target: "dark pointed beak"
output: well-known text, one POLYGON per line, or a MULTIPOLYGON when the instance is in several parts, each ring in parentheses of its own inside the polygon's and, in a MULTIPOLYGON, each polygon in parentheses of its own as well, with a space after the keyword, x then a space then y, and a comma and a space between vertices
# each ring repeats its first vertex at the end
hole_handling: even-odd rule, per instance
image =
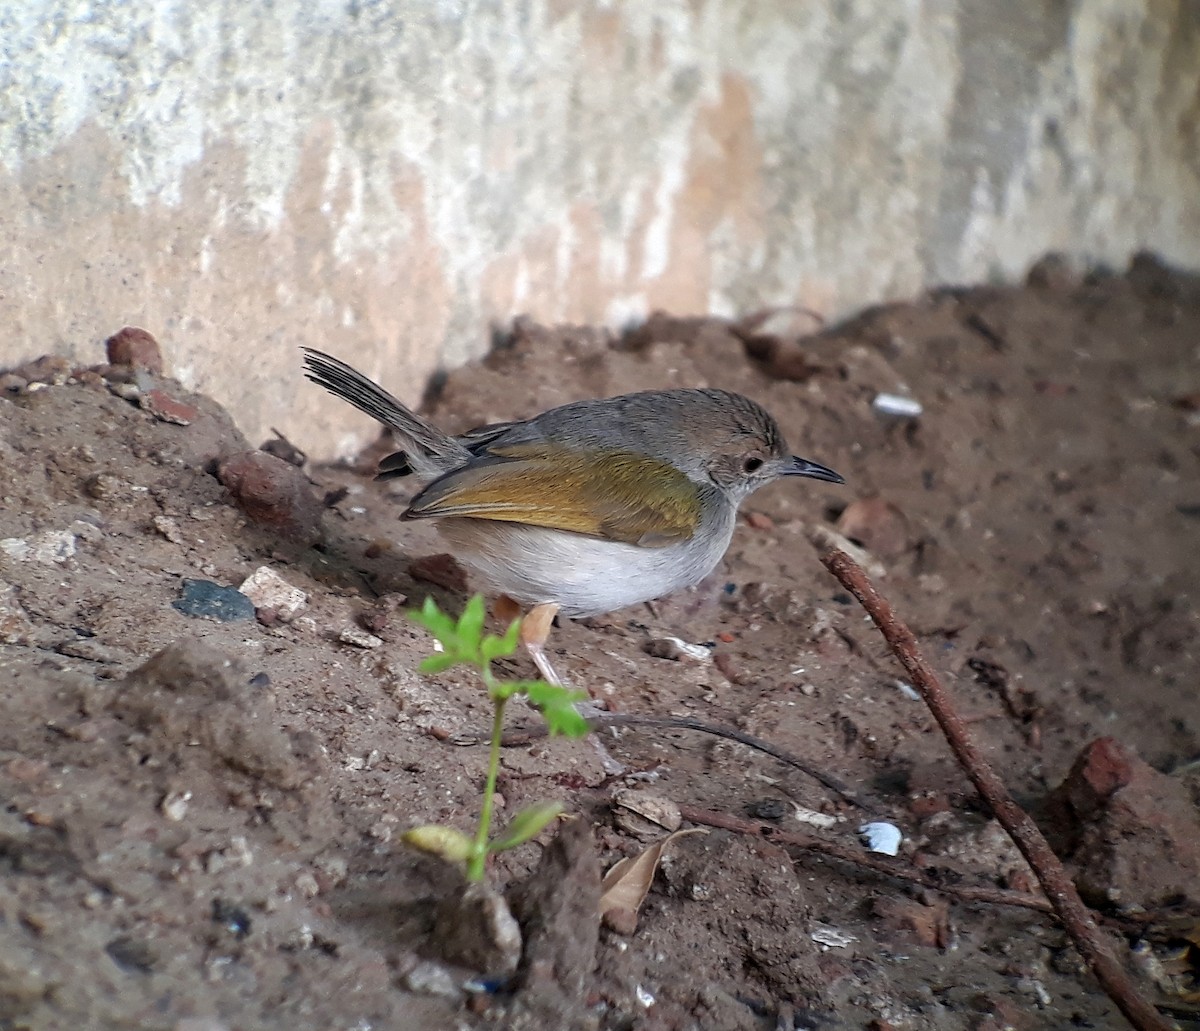
POLYGON ((792 475, 812 478, 838 484, 845 483, 844 478, 834 471, 822 465, 793 455, 782 471, 783 475, 792 475))

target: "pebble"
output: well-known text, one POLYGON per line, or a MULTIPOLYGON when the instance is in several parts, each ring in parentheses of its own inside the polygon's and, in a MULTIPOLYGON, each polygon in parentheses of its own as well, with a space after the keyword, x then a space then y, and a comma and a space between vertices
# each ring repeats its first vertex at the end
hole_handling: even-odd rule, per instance
POLYGON ((15 588, 9 585, 0 585, 0 643, 12 645, 25 642, 34 629, 26 611, 18 600, 15 588))
POLYGON ((185 539, 180 527, 176 520, 167 516, 160 515, 154 517, 152 521, 154 527, 165 539, 176 544, 183 544, 185 539))
POLYGON ((106 473, 98 473, 88 478, 85 482, 83 488, 87 495, 95 499, 107 499, 126 492, 127 486, 119 477, 106 473))
POLYGON ((255 608, 253 602, 238 590, 206 580, 183 579, 182 596, 170 604, 178 611, 188 616, 213 618, 222 622, 248 621, 255 619, 255 608))
POLYGON ((162 375, 164 364, 160 346, 152 334, 140 327, 126 326, 107 339, 105 344, 107 357, 110 364, 143 368, 158 375, 162 375))
POLYGON ((255 523, 284 533, 298 543, 309 545, 319 542, 322 537, 320 522, 322 508, 308 480, 300 470, 277 457, 258 451, 247 451, 220 461, 217 470, 218 479, 226 487, 241 510, 255 523))
POLYGON ((273 430, 274 436, 261 445, 260 450, 265 453, 270 454, 296 467, 301 468, 307 463, 307 457, 305 453, 280 434, 277 430, 273 430))
POLYGON ((180 822, 185 818, 192 795, 192 791, 177 791, 166 794, 160 805, 160 810, 165 818, 173 822, 180 822))
POLYGON ((897 856, 902 839, 902 832, 893 824, 881 821, 862 824, 858 829, 860 835, 870 851, 890 856, 897 856))
POLYGON ((457 593, 466 593, 468 589, 467 573, 454 557, 446 552, 433 555, 415 558, 409 564, 409 573, 415 579, 430 583, 457 593))
POLYGON ((774 520, 769 516, 761 512, 750 510, 745 513, 744 517, 747 524, 751 527, 757 530, 768 531, 774 529, 775 525, 774 520))
POLYGON ((351 625, 342 629, 337 639, 343 643, 366 649, 375 649, 381 647, 384 643, 382 639, 356 626, 351 625))
POLYGON ((709 646, 688 643, 673 635, 648 640, 642 648, 647 654, 658 658, 704 664, 712 661, 713 651, 709 646))
POLYGON ((64 531, 45 531, 30 538, 8 538, 0 540, 0 551, 16 561, 23 562, 31 561, 47 565, 62 564, 75 555, 76 537, 72 532, 64 531))
POLYGON ((902 395, 887 393, 878 393, 872 402, 872 409, 879 414, 899 418, 914 419, 920 417, 923 413, 923 407, 916 399, 902 395))
POLYGON ((152 389, 140 395, 139 402, 141 407, 159 421, 182 426, 189 426, 199 414, 195 408, 180 401, 160 389, 152 389))
POLYGON ((401 977, 401 982, 408 991, 458 1001, 463 995, 458 979, 442 964, 426 960, 419 960, 401 977))
POLYGON ((308 598, 305 592, 291 584, 268 566, 260 566, 240 584, 239 591, 252 601, 256 609, 272 609, 276 619, 282 622, 287 622, 294 618, 307 603, 308 598))

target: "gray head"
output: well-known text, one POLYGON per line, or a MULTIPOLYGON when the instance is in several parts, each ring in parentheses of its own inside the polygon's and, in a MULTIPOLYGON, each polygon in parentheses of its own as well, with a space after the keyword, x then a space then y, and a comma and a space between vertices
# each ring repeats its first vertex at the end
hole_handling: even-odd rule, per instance
POLYGON ((737 504, 760 487, 784 476, 804 476, 835 483, 845 482, 840 475, 823 465, 792 455, 776 421, 762 406, 742 395, 715 389, 682 392, 691 396, 682 405, 683 412, 694 406, 695 418, 687 418, 695 460, 706 477, 737 504))

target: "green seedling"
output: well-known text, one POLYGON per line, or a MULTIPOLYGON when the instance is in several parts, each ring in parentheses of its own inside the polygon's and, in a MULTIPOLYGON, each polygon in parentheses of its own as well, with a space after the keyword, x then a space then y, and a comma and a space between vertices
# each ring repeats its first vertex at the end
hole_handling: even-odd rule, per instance
POLYGON ((434 674, 459 664, 473 667, 479 674, 494 707, 488 766, 478 826, 473 838, 454 828, 438 825, 419 826, 402 835, 406 844, 465 865, 468 882, 482 881, 488 856, 529 841, 562 812, 562 806, 556 802, 536 803, 517 812, 504 830, 493 839, 490 834, 506 703, 514 696, 522 695, 539 708, 552 736, 559 733, 572 738, 585 737, 590 727, 572 704, 587 696, 538 680, 501 681, 494 676, 490 665, 496 659, 512 655, 517 650, 520 620, 514 621, 502 637, 484 633, 485 608, 481 595, 472 596, 458 620, 442 612, 432 598, 427 597, 422 609, 410 612, 410 617, 430 631, 444 649, 424 660, 419 667, 423 673, 434 674))

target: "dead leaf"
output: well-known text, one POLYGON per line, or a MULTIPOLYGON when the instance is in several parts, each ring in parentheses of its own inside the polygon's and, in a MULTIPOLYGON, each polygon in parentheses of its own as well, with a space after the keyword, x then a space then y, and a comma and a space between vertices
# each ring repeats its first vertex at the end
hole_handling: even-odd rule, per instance
POLYGON ((636 916, 650 888, 664 851, 669 844, 682 836, 708 833, 703 827, 678 830, 650 846, 637 856, 620 859, 605 875, 601 884, 600 915, 604 924, 621 933, 631 933, 636 927, 636 916), (615 920, 609 920, 609 913, 615 920))

